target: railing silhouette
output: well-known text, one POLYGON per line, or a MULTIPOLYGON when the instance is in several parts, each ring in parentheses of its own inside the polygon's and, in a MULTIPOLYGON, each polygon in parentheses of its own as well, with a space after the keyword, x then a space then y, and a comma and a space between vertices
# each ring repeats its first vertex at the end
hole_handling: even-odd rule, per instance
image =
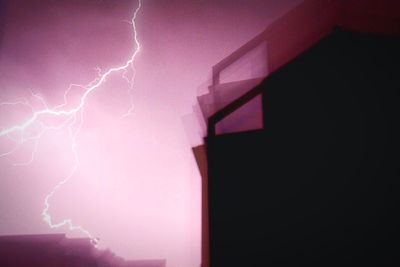
MULTIPOLYGON (((221 72, 227 68, 264 42, 267 47, 267 55, 269 59, 265 58, 269 75, 275 71, 280 67, 296 57, 323 37, 332 31, 337 21, 338 15, 341 8, 340 1, 330 0, 323 1, 319 0, 305 0, 272 23, 262 32, 218 63, 212 67, 212 87, 215 91, 220 82, 221 72)), ((232 113, 237 110, 262 93, 261 86, 257 86, 247 92, 209 117, 207 133, 209 138, 216 135, 216 124, 232 113)))
MULTIPOLYGON (((235 51, 227 57, 212 67, 212 85, 216 85, 220 84, 220 76, 222 71, 235 62, 241 58, 249 52, 257 47, 265 41, 267 37, 269 28, 268 27, 265 31, 255 37, 235 51)), ((264 59, 267 61, 267 58, 264 59)))
POLYGON ((208 122, 208 137, 212 137, 216 135, 216 124, 235 111, 262 93, 262 87, 259 85, 247 92, 243 95, 232 102, 220 110, 214 113, 213 115, 209 117, 208 122))

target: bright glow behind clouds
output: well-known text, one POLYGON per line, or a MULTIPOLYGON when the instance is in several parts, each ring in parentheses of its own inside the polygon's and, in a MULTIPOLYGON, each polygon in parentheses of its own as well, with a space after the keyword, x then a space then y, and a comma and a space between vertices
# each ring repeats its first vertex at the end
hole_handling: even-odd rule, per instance
MULTIPOLYGON (((126 92, 129 86, 124 78, 129 81, 132 75, 131 71, 123 72, 124 77, 111 75, 114 73, 126 70, 137 55, 139 44, 133 34, 133 40, 124 40, 132 45, 122 62, 105 61, 98 76, 98 68, 90 68, 86 75, 74 77, 73 84, 90 84, 86 86, 65 86, 69 77, 63 77, 62 73, 70 73, 76 63, 63 58, 63 47, 54 47, 54 38, 60 38, 59 34, 46 27, 64 29, 62 22, 73 22, 64 15, 64 21, 53 21, 52 25, 40 25, 42 18, 38 18, 37 25, 29 29, 23 29, 24 35, 20 41, 16 35, 6 39, 5 50, 9 49, 2 64, 5 73, 12 75, 19 70, 30 73, 39 70, 36 77, 27 78, 25 74, 17 82, 23 82, 15 86, 12 79, 5 86, 14 86, 18 88, 3 92, 5 97, 23 100, 5 103, 1 107, 5 125, 1 132, 4 142, 2 149, 7 152, 12 150, 4 169, 9 171, 4 178, 17 180, 13 172, 23 176, 21 183, 28 185, 27 179, 34 180, 36 184, 43 183, 44 178, 53 184, 46 198, 46 206, 42 214, 47 222, 54 228, 65 226, 79 230, 80 234, 100 236, 103 245, 109 246, 118 253, 118 246, 112 246, 107 237, 111 234, 119 243, 136 242, 131 248, 131 257, 140 259, 153 258, 166 258, 171 262, 177 261, 174 249, 186 247, 188 240, 187 218, 189 214, 181 203, 187 203, 186 198, 181 192, 184 188, 174 188, 174 180, 168 179, 172 174, 183 177, 182 173, 174 169, 170 159, 178 158, 170 155, 158 159, 159 151, 172 151, 161 144, 154 146, 154 141, 161 138, 155 135, 151 144, 146 144, 149 137, 148 130, 143 134, 141 122, 134 114, 121 120, 122 111, 130 110, 131 104, 126 92), (62 91, 62 98, 55 97, 53 102, 62 102, 61 106, 47 107, 46 94, 50 95, 55 91, 62 91), (9 169, 9 163, 15 160, 33 164, 24 164, 24 169, 9 169), (9 141, 15 141, 24 145, 15 150, 7 148, 9 141), (125 190, 121 183, 132 185, 133 177, 142 183, 133 184, 135 189, 125 190), (130 123, 138 124, 138 128, 132 134, 132 128, 126 126, 130 123), (156 166, 155 172, 135 164, 139 163, 143 166, 156 166), (62 81, 52 80, 54 88, 50 87, 53 74, 62 81), (42 43, 49 45, 49 50, 42 50, 42 43), (32 151, 36 151, 34 161, 30 161, 32 151), (44 80, 46 87, 36 86, 44 80), (162 166, 156 162, 165 162, 169 165, 162 166), (48 212, 53 214, 54 221, 61 223, 54 223, 48 212), (86 80, 92 75, 97 80, 86 80), (55 202, 48 206, 50 198, 55 202), (132 48, 135 44, 135 49, 132 57, 132 48), (75 226, 76 222, 84 227, 75 226), (12 42, 7 47, 7 40, 12 42), (49 129, 48 125, 56 125, 49 129), (174 235, 166 235, 166 231, 174 235), (161 243, 158 247, 154 242, 161 243), (29 173, 24 173, 29 167, 29 173), (11 120, 6 119, 15 115, 11 120), (134 155, 140 156, 135 160, 134 155), (57 62, 59 58, 64 62, 57 62), (69 88, 66 95, 65 88, 69 88), (59 184, 60 176, 63 180, 59 184), (146 146, 140 147, 143 142, 146 146)), ((80 37, 90 35, 92 45, 91 50, 101 49, 103 42, 99 37, 87 32, 66 27, 67 33, 80 37)), ((32 232, 38 232, 37 226, 30 217, 25 222, 32 232)), ((118 27, 124 28, 133 26, 120 18, 118 27)), ((114 37, 112 32, 98 31, 98 35, 105 35, 106 39, 114 37)), ((106 53, 106 60, 119 46, 115 46, 106 53)), ((16 211, 10 201, 10 211, 16 211)), ((92 55, 105 55, 98 51, 92 55)), ((28 233, 18 228, 16 232, 28 233)), ((13 35, 13 31, 9 30, 6 34, 13 35)), ((21 34, 21 29, 15 30, 21 34)), ((87 56, 82 52, 81 57, 87 56)))
MULTIPOLYGON (((153 258, 166 258, 169 266, 198 266, 200 261, 200 178, 182 125, 181 116, 189 113, 197 95, 197 87, 207 79, 211 66, 264 28, 266 23, 265 15, 276 14, 270 10, 278 4, 266 5, 267 1, 238 1, 230 8, 231 1, 177 1, 145 0, 137 22, 142 49, 135 62, 137 72, 133 96, 134 109, 132 115, 121 120, 120 116, 129 110, 130 105, 127 82, 118 76, 109 78, 99 91, 89 97, 84 110, 85 120, 77 141, 81 165, 76 174, 52 200, 51 212, 56 222, 67 217, 101 238, 101 244, 110 248, 122 257, 138 259, 153 258)), ((31 96, 29 89, 46 99, 50 107, 63 102, 63 93, 70 83, 87 84, 97 75, 96 67, 106 70, 125 62, 131 56, 134 43, 130 21, 137 1, 93 0, 12 0, 0 1, 0 5, 6 3, 7 11, 1 14, 0 43, 0 100, 15 101, 26 98, 39 109, 41 102, 31 96)), ((59 140, 70 140, 66 131, 52 131, 44 135, 34 160, 30 166, 12 166, 16 162, 23 162, 30 159, 33 143, 29 143, 15 154, 0 161, 0 234, 13 233, 41 233, 52 232, 42 220, 43 197, 70 171, 74 158, 69 143, 59 140)), ((0 123, 4 125, 28 114, 30 110, 21 108, 18 113, 12 113, 10 107, 0 109, 0 123)), ((70 101, 72 106, 77 103, 81 90, 74 87, 70 101)), ((0 147, 5 152, 12 142, 1 142, 0 147)), ((55 123, 49 117, 48 122, 55 123)), ((72 237, 78 233, 69 233, 72 237)))

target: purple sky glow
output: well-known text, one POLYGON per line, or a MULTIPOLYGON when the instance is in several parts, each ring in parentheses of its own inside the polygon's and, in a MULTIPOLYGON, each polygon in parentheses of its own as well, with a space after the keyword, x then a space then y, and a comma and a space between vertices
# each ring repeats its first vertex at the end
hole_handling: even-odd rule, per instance
MULTIPOLYGON (((100 247, 109 248, 118 255, 130 259, 166 259, 169 267, 196 267, 200 265, 201 230, 200 196, 200 177, 191 149, 195 144, 192 140, 201 140, 201 128, 186 129, 182 119, 192 112, 198 95, 204 93, 210 79, 211 67, 265 28, 275 18, 300 1, 249 0, 142 0, 142 6, 136 21, 138 36, 142 48, 135 60, 136 77, 132 92, 134 108, 131 116, 120 118, 130 108, 129 86, 119 73, 113 75, 88 98, 84 108, 82 128, 76 140, 80 162, 76 174, 52 197, 49 211, 56 222, 68 218, 100 238, 100 247)), ((132 55, 135 45, 130 21, 137 6, 137 0, 0 0, 0 102, 28 101, 33 108, 40 109, 44 106, 31 92, 43 98, 51 108, 63 102, 63 94, 70 84, 86 84, 96 77, 98 68, 104 70, 124 64, 132 55)), ((69 237, 83 237, 79 231, 70 231, 65 227, 51 230, 41 217, 45 196, 69 173, 75 162, 67 127, 45 133, 40 140, 33 160, 29 165, 14 166, 29 161, 36 142, 27 142, 13 153, 0 158, 0 234, 26 234, 66 232, 69 237)), ((23 105, 0 105, 0 131, 31 116, 31 110, 23 105)), ((0 154, 10 151, 19 137, 18 133, 5 138, 0 136, 0 154)), ((82 88, 74 87, 67 100, 71 107, 77 104, 83 92, 82 88)), ((46 125, 61 126, 62 120, 49 116, 42 118, 46 125)), ((32 126, 30 135, 39 129, 32 126)), ((126 76, 133 75, 131 69, 126 76)))

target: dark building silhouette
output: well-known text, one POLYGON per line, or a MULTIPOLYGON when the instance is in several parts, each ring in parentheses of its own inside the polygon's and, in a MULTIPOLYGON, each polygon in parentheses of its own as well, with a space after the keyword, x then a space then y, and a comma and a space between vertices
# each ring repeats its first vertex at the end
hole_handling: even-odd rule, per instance
POLYGON ((208 124, 206 144, 193 149, 203 178, 203 266, 400 266, 398 255, 400 232, 397 211, 400 204, 399 156, 400 60, 400 1, 350 0, 346 1, 324 0, 305 0, 271 24, 261 33, 213 67, 213 81, 208 94, 199 97, 199 105, 208 124), (243 66, 266 65, 267 77, 252 76, 236 81, 223 81, 223 73, 241 62, 243 66), (249 64, 250 54, 262 45, 266 51, 249 64))
POLYGON ((95 247, 88 238, 66 238, 64 234, 47 234, 45 235, 26 235, 0 236, 0 266, 3 267, 166 267, 166 260, 125 260, 108 250, 100 250, 95 247))
POLYGON ((263 98, 264 129, 239 133, 208 137, 210 224, 211 266, 279 266, 316 264, 320 266, 349 264, 354 265, 399 266, 398 249, 399 231, 397 227, 400 223, 397 212, 400 199, 398 192, 400 182, 398 173, 400 148, 399 144, 400 72, 400 38, 396 38, 349 32, 337 29, 306 52, 271 75, 256 88, 263 98))

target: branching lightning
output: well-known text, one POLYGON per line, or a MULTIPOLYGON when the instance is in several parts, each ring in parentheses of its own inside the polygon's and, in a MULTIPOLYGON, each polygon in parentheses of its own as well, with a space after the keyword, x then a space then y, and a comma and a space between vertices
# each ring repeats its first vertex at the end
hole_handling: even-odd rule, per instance
POLYGON ((77 139, 84 121, 84 110, 86 103, 88 97, 92 94, 114 73, 121 73, 121 77, 129 83, 130 108, 123 117, 130 115, 133 109, 133 99, 132 92, 136 71, 133 64, 137 55, 140 51, 141 47, 138 37, 136 25, 136 19, 142 5, 141 0, 139 0, 130 23, 132 26, 134 41, 134 48, 132 56, 122 65, 111 68, 104 72, 97 68, 98 76, 86 85, 72 84, 65 90, 64 95, 63 103, 52 108, 48 106, 44 98, 36 94, 31 91, 31 95, 41 105, 41 109, 35 110, 34 106, 27 100, 11 102, 4 102, 0 103, 0 108, 9 107, 23 107, 31 110, 31 115, 20 122, 0 130, 0 138, 5 138, 11 140, 15 145, 9 150, 0 154, 0 158, 8 156, 14 153, 23 145, 28 142, 33 142, 34 146, 30 157, 27 161, 14 164, 15 166, 28 165, 33 162, 41 139, 48 132, 54 130, 67 129, 69 134, 69 139, 74 158, 74 164, 68 175, 58 183, 44 199, 44 208, 41 215, 44 221, 52 228, 68 227, 72 231, 79 231, 96 243, 96 240, 88 230, 81 226, 74 224, 71 219, 65 219, 59 222, 54 222, 49 212, 51 199, 63 185, 69 181, 75 174, 79 167, 80 162, 77 147, 77 139), (73 87, 78 87, 83 89, 83 93, 80 97, 77 105, 71 108, 67 109, 68 103, 68 95, 73 87), (62 118, 62 125, 47 125, 41 119, 46 116, 62 118), (126 74, 131 67, 133 72, 132 78, 128 78, 126 74), (36 132, 32 133, 32 129, 37 127, 36 132))

